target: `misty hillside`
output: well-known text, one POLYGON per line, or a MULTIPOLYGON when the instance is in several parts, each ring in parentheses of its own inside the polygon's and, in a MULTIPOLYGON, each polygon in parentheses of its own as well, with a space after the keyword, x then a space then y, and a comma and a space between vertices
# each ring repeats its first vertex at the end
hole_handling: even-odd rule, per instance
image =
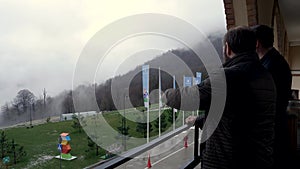
MULTIPOLYGON (((94 110, 99 111, 109 111, 117 109, 123 109, 125 104, 126 108, 133 107, 143 106, 142 81, 142 64, 133 70, 123 75, 112 78, 101 84, 80 85, 72 91, 64 91, 54 97, 48 96, 43 103, 43 98, 35 99, 30 103, 31 107, 26 108, 23 103, 18 103, 15 98, 10 104, 7 104, 1 107, 0 127, 16 124, 23 122, 28 122, 31 118, 33 120, 55 116, 57 116, 63 113, 69 113, 94 110), (130 102, 123 97, 129 96, 130 102), (96 100, 94 99, 96 95, 96 100)), ((207 73, 203 64, 197 55, 191 50, 191 49, 184 48, 180 49, 173 49, 166 52, 145 63, 150 66, 149 76, 150 94, 150 103, 158 103, 158 68, 161 67, 162 91, 173 87, 173 75, 176 79, 176 86, 182 86, 183 82, 183 76, 190 76, 194 77, 196 72, 202 72, 202 79, 207 78, 207 73)), ((218 34, 208 37, 218 53, 220 58, 222 55, 222 37, 218 34)), ((199 45, 194 46, 201 51, 207 50, 199 45)))
MULTIPOLYGON (((207 78, 207 73, 205 68, 203 64, 199 58, 191 49, 184 49, 176 49, 170 50, 158 56, 152 60, 145 63, 150 66, 149 78, 150 80, 150 103, 158 103, 158 68, 162 69, 161 70, 162 84, 162 91, 173 87, 173 80, 172 76, 175 75, 176 81, 176 86, 182 86, 183 82, 183 76, 190 76, 195 77, 196 72, 202 72, 202 79, 207 78), (151 97, 152 95, 155 97, 151 97)), ((96 95, 97 103, 101 111, 106 110, 108 111, 118 109, 123 109, 124 105, 124 94, 125 96, 129 95, 130 101, 126 101, 125 107, 134 107, 143 106, 142 89, 142 64, 133 70, 121 76, 118 76, 108 80, 104 83, 96 86, 96 95)), ((222 55, 222 36, 210 36, 209 38, 214 46, 220 58, 222 55)), ((76 106, 77 110, 78 111, 97 110, 97 107, 94 105, 93 109, 89 109, 86 105, 90 105, 90 102, 83 103, 83 100, 88 100, 89 96, 85 95, 77 98, 86 98, 77 102, 82 106, 76 106)), ((92 93, 93 89, 86 88, 84 92, 79 93, 92 93)), ((200 51, 204 50, 199 44, 200 51)))

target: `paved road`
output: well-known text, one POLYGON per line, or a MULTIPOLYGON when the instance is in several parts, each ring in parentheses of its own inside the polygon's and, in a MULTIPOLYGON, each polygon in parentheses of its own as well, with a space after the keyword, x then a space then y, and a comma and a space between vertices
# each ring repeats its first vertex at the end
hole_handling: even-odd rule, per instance
POLYGON ((193 159, 194 143, 193 141, 194 137, 194 130, 189 130, 189 131, 182 133, 167 141, 149 151, 126 163, 118 167, 118 169, 130 169, 134 168, 141 169, 147 169, 147 164, 149 152, 151 158, 150 158, 152 166, 152 169, 175 169, 183 167, 186 164, 193 159), (188 136, 188 145, 190 145, 186 148, 184 147, 184 143, 183 139, 187 134, 188 136))

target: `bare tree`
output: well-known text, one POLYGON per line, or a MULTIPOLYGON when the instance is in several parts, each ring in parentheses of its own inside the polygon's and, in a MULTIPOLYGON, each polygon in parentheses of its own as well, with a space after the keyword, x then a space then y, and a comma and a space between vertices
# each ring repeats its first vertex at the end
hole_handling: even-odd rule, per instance
POLYGON ((20 115, 20 109, 18 103, 16 103, 13 101, 11 102, 12 108, 12 112, 17 112, 18 115, 20 115))
POLYGON ((35 101, 35 97, 34 94, 27 89, 22 89, 24 90, 20 90, 17 95, 13 102, 14 107, 18 107, 19 109, 21 106, 22 111, 25 112, 27 111, 28 107, 28 106, 32 105, 35 101))
POLYGON ((10 110, 8 103, 5 103, 1 108, 1 112, 4 113, 8 113, 10 110))
POLYGON ((63 108, 62 106, 63 110, 63 113, 75 113, 74 104, 73 102, 72 91, 69 91, 65 97, 62 104, 63 108))
POLYGON ((47 93, 45 88, 44 87, 43 94, 43 106, 44 114, 46 111, 46 101, 47 93))

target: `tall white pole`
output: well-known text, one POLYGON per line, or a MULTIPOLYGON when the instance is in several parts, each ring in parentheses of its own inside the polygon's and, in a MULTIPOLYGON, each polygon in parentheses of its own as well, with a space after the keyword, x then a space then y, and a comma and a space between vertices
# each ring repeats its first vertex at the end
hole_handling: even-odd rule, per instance
POLYGON ((147 122, 146 120, 147 126, 147 144, 149 141, 149 120, 150 122, 149 118, 150 106, 149 100, 150 102, 149 89, 149 71, 150 73, 149 65, 143 65, 142 70, 142 74, 143 90, 144 105, 147 109, 147 122))
POLYGON ((185 113, 186 112, 182 111, 183 115, 182 121, 182 125, 186 124, 185 123, 185 113))
MULTIPOLYGON (((176 120, 175 122, 175 117, 176 109, 175 108, 171 109, 173 110, 172 114, 173 112, 173 129, 174 131, 176 127, 175 124, 176 120)), ((173 88, 176 89, 176 84, 175 75, 173 75, 173 88)))
MULTIPOLYGON (((196 72, 196 80, 197 78, 195 86, 196 85, 197 85, 201 83, 202 73, 200 72, 196 72)), ((196 112, 196 116, 200 115, 199 114, 199 107, 196 112)))
MULTIPOLYGON (((182 116, 183 114, 182 119, 182 125, 184 125, 185 119, 184 121, 185 116, 185 112, 183 110, 182 112, 182 116)), ((183 76, 183 87, 185 87, 185 76, 183 76)))
POLYGON ((149 104, 149 107, 147 109, 147 143, 149 143, 149 114, 150 110, 149 112, 150 106, 149 104))
POLYGON ((149 123, 150 119, 149 115, 150 109, 150 92, 149 79, 150 73, 150 69, 148 66, 148 78, 147 76, 148 80, 147 81, 148 85, 147 83, 148 89, 148 101, 147 116, 147 143, 149 143, 149 137, 150 133, 148 132, 150 132, 149 123))
POLYGON ((173 129, 174 131, 176 127, 175 124, 175 116, 176 110, 177 109, 173 108, 173 129))
POLYGON ((161 135, 161 77, 160 66, 159 69, 159 138, 161 135))

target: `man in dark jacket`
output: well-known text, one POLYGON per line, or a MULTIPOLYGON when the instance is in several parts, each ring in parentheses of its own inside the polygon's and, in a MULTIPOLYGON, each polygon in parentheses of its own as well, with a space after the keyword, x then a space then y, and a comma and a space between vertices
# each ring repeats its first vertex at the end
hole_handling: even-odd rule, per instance
MULTIPOLYGON (((273 163, 272 156, 273 151, 272 147, 274 136, 274 129, 275 107, 276 96, 274 84, 271 76, 261 64, 255 51, 256 47, 256 41, 254 32, 245 27, 238 27, 228 31, 224 38, 224 52, 226 61, 221 69, 225 72, 226 82, 219 81, 211 77, 205 80, 197 86, 188 87, 179 89, 168 89, 165 93, 166 104, 171 107, 182 109, 189 108, 185 105, 182 105, 185 99, 184 97, 196 89, 199 93, 199 108, 209 110, 213 94, 220 95, 227 93, 224 111, 215 113, 222 114, 221 118, 216 127, 206 141, 206 147, 203 153, 202 169, 266 169, 271 167, 273 163), (225 92, 212 87, 212 83, 227 83, 227 91, 225 92)), ((188 121, 192 123, 195 119, 197 124, 199 120, 189 116, 188 121)), ((204 124, 215 124, 214 122, 209 123, 209 117, 204 124)), ((206 132, 204 127, 203 133, 209 133, 210 131, 206 132)), ((218 119, 211 119, 213 121, 218 119)))
POLYGON ((290 163, 287 158, 291 158, 289 150, 288 130, 288 126, 287 109, 288 101, 291 96, 291 87, 292 77, 290 69, 288 64, 284 58, 273 46, 274 40, 274 36, 273 29, 265 25, 257 25, 250 28, 255 32, 257 39, 257 53, 263 66, 270 72, 273 78, 276 88, 277 95, 276 106, 275 126, 274 155, 275 163, 274 167, 279 169, 286 168, 290 168, 286 166, 290 163))

